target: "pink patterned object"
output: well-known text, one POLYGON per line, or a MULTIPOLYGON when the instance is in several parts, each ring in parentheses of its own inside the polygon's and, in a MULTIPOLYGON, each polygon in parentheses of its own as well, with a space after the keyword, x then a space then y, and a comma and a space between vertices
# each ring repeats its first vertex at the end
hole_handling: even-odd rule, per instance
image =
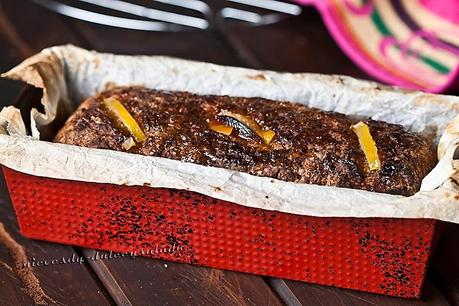
POLYGON ((372 76, 387 83, 407 88, 433 92, 441 92, 459 89, 459 1, 449 0, 296 0, 298 3, 315 6, 321 14, 325 23, 331 34, 345 53, 358 65, 372 76))

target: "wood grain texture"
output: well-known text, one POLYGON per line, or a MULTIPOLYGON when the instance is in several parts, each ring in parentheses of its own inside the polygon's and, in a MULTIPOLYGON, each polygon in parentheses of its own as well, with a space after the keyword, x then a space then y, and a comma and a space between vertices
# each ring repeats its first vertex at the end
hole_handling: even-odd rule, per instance
POLYGON ((114 287, 109 290, 113 290, 113 299, 121 304, 144 305, 281 305, 280 301, 265 283, 261 277, 252 275, 175 263, 137 257, 133 259, 127 257, 110 260, 106 260, 95 268, 101 279, 112 278, 108 283, 114 287))
MULTIPOLYGON (((3 14, 2 18, 8 19, 8 23, 11 29, 10 41, 19 41, 25 47, 21 48, 15 44, 17 49, 23 49, 27 52, 21 52, 22 58, 29 56, 43 49, 54 45, 65 44, 74 44, 83 47, 88 47, 82 39, 80 39, 79 34, 74 32, 68 24, 67 19, 60 15, 56 14, 37 5, 28 0, 18 0, 12 1, 4 0, 0 0, 3 14)), ((0 27, 3 32, 9 32, 5 27, 0 27)))
MULTIPOLYGON (((279 300, 260 276, 251 276, 239 273, 171 263, 140 258, 134 260, 125 259, 100 263, 96 262, 91 263, 108 290, 119 304, 148 305, 154 297, 154 305, 198 305, 280 305, 279 300)), ((241 65, 239 60, 213 32, 165 33, 149 33, 134 31, 120 30, 91 25, 80 21, 71 21, 72 26, 79 30, 88 42, 97 50, 129 54, 161 54, 228 65, 241 65), (120 45, 120 37, 124 38, 120 45)), ((85 250, 84 253, 95 251, 85 250)))
POLYGON ((285 297, 284 300, 287 305, 298 305, 295 301, 299 301, 301 305, 333 305, 337 306, 377 305, 385 306, 398 305, 449 305, 447 301, 429 281, 426 284, 422 300, 413 300, 384 296, 380 295, 330 287, 302 283, 293 281, 273 280, 275 282, 285 283, 283 287, 279 286, 280 290, 279 295, 285 297))
MULTIPOLYGON (((111 272, 107 264, 103 261, 89 261, 89 264, 108 292, 116 304, 125 306, 129 305, 133 305, 130 299, 126 295, 123 290, 122 286, 120 285, 115 277, 111 272)), ((87 258, 95 258, 99 257, 99 251, 88 249, 82 249, 82 254, 87 258)))
MULTIPOLYGON (((66 25, 62 17, 46 10, 25 0, 7 1, 9 0, 0 0, 0 74, 10 69, 29 56, 47 47, 58 44, 71 43, 77 44, 84 47, 84 44, 80 42, 76 36, 66 25)), ((0 106, 11 105, 18 93, 25 86, 21 83, 0 78, 0 85, 1 91, 0 106)))
POLYGON ((241 66, 241 62, 237 59, 225 43, 218 38, 213 32, 207 31, 196 31, 173 33, 150 32, 136 31, 99 26, 76 20, 69 20, 69 23, 73 26, 76 31, 80 31, 81 35, 92 46, 90 47, 102 52, 109 52, 121 54, 164 55, 209 62, 225 65, 241 66))
MULTIPOLYGON (((79 305, 89 304, 150 305, 276 305, 284 303, 288 305, 400 305, 459 305, 459 279, 457 226, 449 226, 445 237, 441 240, 431 273, 433 282, 428 282, 421 301, 404 300, 371 294, 276 279, 265 279, 257 276, 141 258, 92 261, 86 265, 70 264, 34 268, 43 290, 57 302, 79 305)), ((103 51, 128 54, 161 54, 221 64, 296 72, 338 73, 363 78, 370 78, 351 62, 336 45, 328 33, 316 11, 307 8, 301 16, 288 19, 276 24, 258 28, 236 27, 220 27, 208 32, 160 33, 120 30, 61 17, 25 0, 0 0, 0 70, 6 70, 27 56, 51 45, 70 43, 103 51)), ((0 220, 17 241, 25 246, 28 258, 42 259, 76 255, 90 256, 94 250, 75 250, 70 247, 29 240, 18 235, 14 214, 3 185, 0 185, 0 220)), ((11 267, 11 258, 7 251, 0 247, 0 305, 29 305, 32 301, 21 288, 22 284, 11 267)), ((8 81, 0 80, 3 104, 10 104, 21 85, 8 81)), ((214 5, 221 6, 222 0, 215 0, 214 5)))
POLYGON ((317 11, 311 8, 306 8, 300 16, 289 18, 273 25, 258 27, 245 28, 237 27, 220 29, 231 44, 236 48, 241 57, 245 59, 245 64, 258 68, 292 72, 309 72, 331 74, 344 74, 360 78, 369 79, 370 77, 355 65, 346 57, 333 40, 323 24, 317 11))

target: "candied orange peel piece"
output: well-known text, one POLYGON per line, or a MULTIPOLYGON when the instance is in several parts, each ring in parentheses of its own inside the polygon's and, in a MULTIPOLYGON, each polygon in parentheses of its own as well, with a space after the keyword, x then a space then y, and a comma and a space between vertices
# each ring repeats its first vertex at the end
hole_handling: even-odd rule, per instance
POLYGON ((211 122, 209 125, 210 129, 214 131, 228 136, 231 135, 232 131, 233 131, 233 127, 222 124, 211 122))
POLYGON ((274 137, 276 135, 274 131, 270 130, 265 130, 267 131, 260 131, 258 132, 259 136, 263 139, 266 144, 270 144, 270 143, 274 137))
POLYGON ((137 142, 142 142, 146 140, 146 136, 136 121, 123 105, 120 101, 112 97, 110 97, 103 100, 103 104, 109 112, 110 117, 114 120, 119 124, 132 135, 137 142))
POLYGON ((361 121, 356 124, 352 125, 351 128, 354 131, 358 138, 361 148, 363 151, 368 162, 371 171, 378 170, 381 168, 381 163, 378 154, 376 144, 370 132, 368 125, 361 121))
POLYGON ((275 133, 274 131, 270 130, 263 130, 257 122, 251 118, 247 116, 232 112, 223 110, 218 114, 221 116, 226 116, 235 119, 243 124, 262 139, 268 146, 276 134, 275 133))

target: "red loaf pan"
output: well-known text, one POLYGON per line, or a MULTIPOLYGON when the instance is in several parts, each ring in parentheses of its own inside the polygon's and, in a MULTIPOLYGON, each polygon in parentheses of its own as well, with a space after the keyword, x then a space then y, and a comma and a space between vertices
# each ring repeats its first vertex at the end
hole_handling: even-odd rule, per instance
POLYGON ((215 199, 189 191, 92 183, 39 177, 21 173, 3 166, 3 170, 23 235, 31 238, 91 248, 121 252, 134 252, 143 256, 237 271, 334 286, 409 298, 419 298, 434 240, 437 221, 417 219, 360 218, 322 218, 296 215, 251 208, 215 199))

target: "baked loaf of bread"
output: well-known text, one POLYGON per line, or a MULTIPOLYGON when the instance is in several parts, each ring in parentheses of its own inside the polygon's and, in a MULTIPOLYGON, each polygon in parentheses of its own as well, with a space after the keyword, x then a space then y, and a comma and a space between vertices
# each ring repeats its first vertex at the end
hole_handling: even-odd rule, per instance
POLYGON ((365 121, 377 150, 380 166, 372 169, 364 147, 356 132, 350 127, 359 121, 338 113, 328 112, 306 107, 300 104, 263 99, 193 94, 185 92, 172 92, 153 90, 140 87, 121 87, 103 92, 83 102, 54 138, 56 142, 88 147, 114 150, 167 158, 209 166, 219 167, 292 182, 335 186, 402 195, 411 195, 418 191, 423 178, 436 164, 436 155, 431 141, 420 135, 408 132, 398 125, 370 120, 365 121), (106 100, 119 101, 137 125, 143 137, 137 137, 115 117, 106 100))

